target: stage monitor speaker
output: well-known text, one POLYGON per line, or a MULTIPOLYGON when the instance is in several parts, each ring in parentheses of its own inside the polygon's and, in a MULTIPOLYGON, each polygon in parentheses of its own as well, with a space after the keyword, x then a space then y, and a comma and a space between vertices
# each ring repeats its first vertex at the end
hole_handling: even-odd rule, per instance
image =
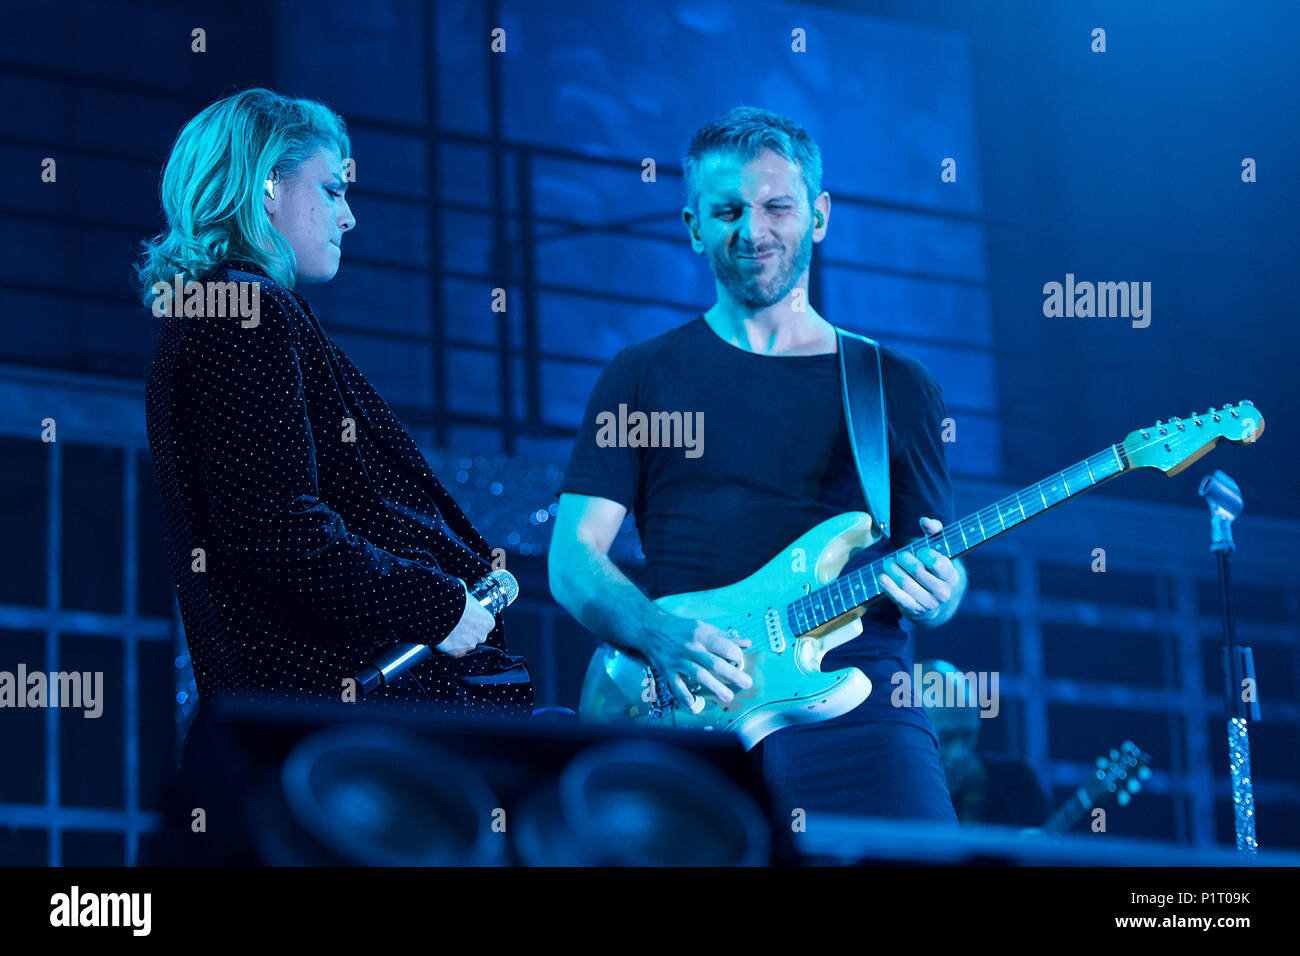
POLYGON ((141 862, 170 865, 760 865, 793 861, 789 829, 774 827, 757 763, 733 737, 707 733, 603 726, 560 717, 486 721, 336 703, 233 701, 205 702, 189 734, 180 771, 169 790, 161 832, 148 845, 141 862))

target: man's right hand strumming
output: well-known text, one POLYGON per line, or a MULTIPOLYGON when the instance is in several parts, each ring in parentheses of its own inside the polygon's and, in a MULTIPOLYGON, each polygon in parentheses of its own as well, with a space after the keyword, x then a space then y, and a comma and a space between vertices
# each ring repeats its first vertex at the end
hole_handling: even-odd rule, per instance
MULTIPOLYGON (((643 652, 658 673, 664 675, 671 685, 668 689, 679 702, 695 713, 704 705, 697 695, 707 692, 725 704, 733 700, 736 690, 745 690, 753 687, 753 680, 743 669, 743 650, 752 644, 748 639, 734 640, 724 631, 706 622, 662 613, 650 625, 650 631, 640 642, 643 652)), ((657 689, 661 696, 664 689, 657 689)))
POLYGON ((735 691, 752 688, 752 678, 743 671, 743 647, 749 647, 749 640, 733 641, 725 632, 705 622, 668 614, 651 602, 609 559, 608 550, 626 514, 626 507, 608 499, 567 493, 561 496, 549 553, 550 584, 553 596, 594 635, 642 654, 671 685, 655 691, 662 697, 669 694, 696 713, 705 703, 696 696, 705 692, 725 703, 732 701, 735 691))
POLYGON ((460 620, 449 636, 436 646, 437 651, 459 659, 484 642, 495 625, 495 619, 470 593, 466 587, 465 606, 460 620))

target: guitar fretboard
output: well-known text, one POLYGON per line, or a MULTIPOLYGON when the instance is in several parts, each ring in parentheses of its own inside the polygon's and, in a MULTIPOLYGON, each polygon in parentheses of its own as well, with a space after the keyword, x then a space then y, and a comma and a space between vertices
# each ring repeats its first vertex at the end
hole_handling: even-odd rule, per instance
POLYGON ((1063 833, 1071 829, 1074 825, 1094 804, 1098 794, 1093 792, 1088 788, 1080 788, 1060 807, 1043 824, 1040 829, 1049 834, 1063 833))
POLYGON ((950 558, 963 554, 1039 514, 1122 473, 1128 467, 1122 444, 1112 446, 948 526, 936 534, 920 538, 902 548, 863 567, 847 573, 789 604, 786 609, 787 620, 792 634, 804 634, 881 596, 885 592, 880 584, 885 562, 907 552, 916 556, 923 548, 930 548, 950 558))

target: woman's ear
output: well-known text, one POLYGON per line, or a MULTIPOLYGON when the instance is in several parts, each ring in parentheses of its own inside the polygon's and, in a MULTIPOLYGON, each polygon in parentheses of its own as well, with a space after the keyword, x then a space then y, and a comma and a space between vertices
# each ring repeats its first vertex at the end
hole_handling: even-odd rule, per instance
POLYGON ((280 181, 279 175, 277 171, 273 171, 272 177, 264 180, 263 193, 263 200, 265 212, 270 216, 274 214, 276 207, 276 188, 280 181))

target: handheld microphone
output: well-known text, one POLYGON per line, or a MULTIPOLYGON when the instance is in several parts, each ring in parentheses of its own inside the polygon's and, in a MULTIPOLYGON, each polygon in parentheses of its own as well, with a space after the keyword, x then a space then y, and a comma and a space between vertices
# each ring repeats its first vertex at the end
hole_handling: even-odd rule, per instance
MULTIPOLYGON (((361 694, 365 695, 391 683, 416 664, 429 658, 434 652, 433 645, 401 642, 384 649, 371 664, 357 673, 354 678, 361 694)), ((518 597, 519 589, 517 581, 508 571, 497 569, 484 576, 469 590, 469 594, 495 618, 518 597)))
POLYGON ((484 576, 475 584, 470 593, 494 618, 517 598, 519 591, 519 586, 513 575, 503 569, 497 569, 484 576))

